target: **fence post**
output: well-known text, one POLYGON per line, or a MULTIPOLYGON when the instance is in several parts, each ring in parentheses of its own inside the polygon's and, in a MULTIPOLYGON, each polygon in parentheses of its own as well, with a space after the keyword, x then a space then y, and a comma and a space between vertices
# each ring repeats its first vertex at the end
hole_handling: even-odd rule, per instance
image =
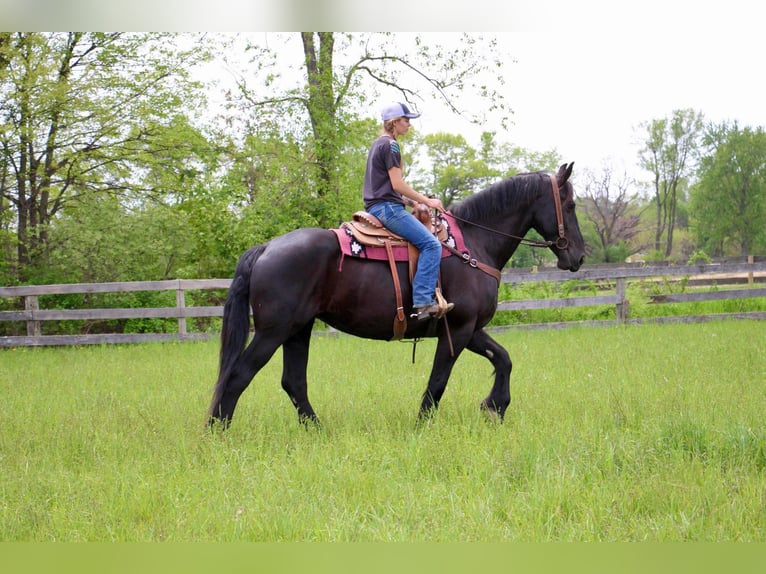
POLYGON ((629 302, 626 298, 626 287, 627 281, 625 277, 616 278, 616 293, 620 301, 616 306, 616 323, 625 323, 629 317, 629 302))
POLYGON ((186 317, 182 316, 183 310, 185 307, 185 293, 181 285, 181 280, 178 280, 178 287, 176 291, 176 303, 178 311, 178 332, 179 336, 185 336, 187 333, 187 328, 186 317))
MULTIPOLYGON (((751 270, 748 274, 748 286, 751 287, 754 285, 754 275, 752 271, 751 270)), ((748 255, 747 260, 748 264, 753 264, 754 262, 754 256, 752 255, 748 255)))
MULTIPOLYGON (((41 336, 41 321, 29 320, 26 323, 27 336, 41 336)), ((34 314, 34 312, 39 310, 39 301, 37 296, 33 295, 25 296, 25 310, 34 314)))

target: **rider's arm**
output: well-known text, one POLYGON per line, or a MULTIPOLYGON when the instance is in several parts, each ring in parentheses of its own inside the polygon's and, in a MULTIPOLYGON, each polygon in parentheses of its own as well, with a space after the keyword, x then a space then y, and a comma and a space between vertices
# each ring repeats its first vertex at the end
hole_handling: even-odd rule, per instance
POLYGON ((389 176, 393 189, 405 198, 406 203, 408 199, 414 202, 422 203, 433 209, 437 209, 443 212, 444 210, 441 200, 437 198, 430 198, 418 192, 403 180, 401 168, 397 166, 393 166, 388 171, 389 176))

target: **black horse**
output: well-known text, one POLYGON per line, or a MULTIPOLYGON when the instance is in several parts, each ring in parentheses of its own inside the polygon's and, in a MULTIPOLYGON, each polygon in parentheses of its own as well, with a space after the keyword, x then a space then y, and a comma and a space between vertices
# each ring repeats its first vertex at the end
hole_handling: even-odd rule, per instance
MULTIPOLYGON (((392 323, 397 305, 389 263, 342 256, 338 237, 332 229, 300 228, 247 250, 238 262, 225 305, 221 337, 219 373, 209 411, 210 423, 228 426, 240 396, 281 345, 283 350, 282 387, 293 403, 301 421, 319 421, 308 399, 306 374, 312 330, 316 317, 343 332, 370 339, 392 340, 392 323), (253 312, 254 336, 246 346, 250 330, 249 305, 253 312)), ((495 370, 494 384, 481 406, 502 419, 511 399, 509 381, 512 365, 508 352, 483 330, 496 311, 500 272, 530 229, 534 229, 546 240, 537 244, 550 248, 557 257, 559 269, 577 271, 584 261, 585 248, 577 220, 570 177, 574 163, 562 165, 556 176, 540 173, 521 174, 495 184, 453 206, 449 212, 459 224, 467 251, 441 259, 441 287, 445 298, 455 306, 444 318, 419 321, 409 318, 403 338, 439 337, 431 372, 420 406, 420 417, 437 409, 456 360, 464 348, 488 358, 495 370)), ((407 318, 411 309, 411 286, 406 262, 396 264, 407 318)))

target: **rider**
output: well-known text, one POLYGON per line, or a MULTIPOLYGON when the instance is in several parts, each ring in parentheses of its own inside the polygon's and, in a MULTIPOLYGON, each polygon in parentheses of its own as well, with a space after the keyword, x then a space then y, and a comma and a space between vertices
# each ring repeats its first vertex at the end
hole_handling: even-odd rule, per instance
MULTIPOLYGON (((435 297, 442 247, 437 238, 411 213, 405 209, 405 205, 413 206, 418 202, 444 213, 441 199, 427 197, 415 190, 403 180, 401 150, 397 139, 409 131, 411 119, 418 118, 421 114, 411 112, 405 104, 396 102, 385 106, 382 110, 383 129, 380 136, 373 142, 368 154, 363 191, 365 210, 379 219, 384 226, 408 240, 419 250, 417 267, 413 280, 413 312, 410 317, 422 320, 439 314, 440 310, 435 297)), ((454 307, 454 303, 448 303, 445 313, 454 307)))

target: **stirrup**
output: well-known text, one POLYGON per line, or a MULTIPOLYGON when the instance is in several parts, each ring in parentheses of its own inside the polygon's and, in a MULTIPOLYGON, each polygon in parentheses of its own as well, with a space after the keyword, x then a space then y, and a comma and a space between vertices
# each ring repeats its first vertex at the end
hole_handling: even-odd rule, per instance
POLYGON ((417 307, 413 307, 413 312, 409 317, 419 320, 417 321, 434 318, 438 319, 444 316, 448 312, 454 308, 454 303, 445 303, 444 307, 436 303, 427 306, 417 307))

